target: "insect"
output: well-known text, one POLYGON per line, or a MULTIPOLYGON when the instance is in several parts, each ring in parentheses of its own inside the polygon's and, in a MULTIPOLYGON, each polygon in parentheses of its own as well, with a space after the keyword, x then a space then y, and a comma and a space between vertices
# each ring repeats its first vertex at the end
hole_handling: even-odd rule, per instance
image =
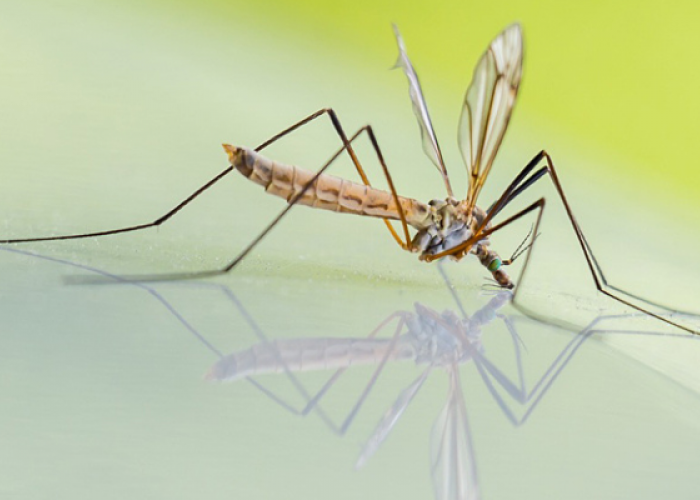
MULTIPOLYGON (((629 335, 660 339, 665 344, 673 339, 684 342, 683 348, 696 349, 700 337, 653 331, 638 331, 615 328, 617 320, 631 320, 642 315, 638 313, 598 317, 578 332, 570 333, 555 327, 544 329, 540 323, 519 315, 503 314, 500 309, 509 302, 511 291, 501 291, 476 312, 468 314, 459 297, 454 295, 458 312, 447 309, 441 312, 416 302, 412 311, 400 310, 390 314, 377 325, 367 337, 336 337, 331 334, 318 337, 268 337, 239 301, 236 306, 258 339, 254 345, 219 357, 206 373, 205 379, 218 382, 251 382, 276 405, 295 415, 307 416, 314 411, 331 431, 341 436, 346 435, 365 407, 379 380, 391 364, 414 362, 419 372, 393 399, 364 443, 355 464, 356 469, 364 467, 388 439, 431 375, 443 371, 448 381, 446 401, 430 433, 430 469, 436 498, 480 498, 476 452, 467 413, 468 405, 479 399, 473 383, 463 384, 468 369, 474 368, 483 385, 498 409, 493 416, 501 414, 515 427, 526 425, 544 399, 551 400, 550 391, 588 340, 629 335), (374 365, 369 379, 357 396, 351 397, 352 389, 341 392, 350 402, 347 412, 339 420, 326 413, 323 406, 331 391, 337 391, 332 408, 337 411, 339 379, 356 366, 374 365), (529 326, 529 337, 538 339, 549 349, 557 338, 562 341, 554 351, 544 356, 531 344, 525 344, 521 328, 529 326), (310 389, 304 382, 303 373, 329 371, 334 370, 319 388, 310 389), (286 391, 271 390, 272 385, 263 385, 274 374, 291 382, 286 391), (303 404, 290 404, 290 395, 301 395, 303 404), (446 491, 460 491, 461 495, 439 494, 446 491)), ((450 293, 454 289, 444 272, 443 277, 450 293)), ((382 392, 379 401, 386 400, 386 392, 382 392)))
MULTIPOLYGON (((386 401, 387 409, 362 447, 356 463, 357 468, 363 467, 389 438, 403 416, 410 414, 408 406, 414 403, 427 378, 444 371, 448 382, 444 403, 430 433, 430 470, 436 498, 480 498, 478 466, 482 457, 478 436, 479 426, 471 428, 468 416, 473 411, 483 413, 484 407, 474 403, 480 400, 473 383, 464 383, 467 370, 473 367, 499 411, 489 412, 490 418, 498 418, 502 414, 515 426, 523 425, 536 413, 542 400, 551 400, 550 389, 556 386, 560 396, 568 391, 558 380, 583 344, 594 336, 621 335, 660 336, 666 344, 672 337, 664 333, 611 330, 602 327, 602 320, 612 318, 599 318, 577 334, 567 334, 555 328, 548 334, 540 324, 521 317, 503 314, 500 309, 507 303, 510 292, 503 291, 477 312, 467 314, 469 303, 464 304, 455 296, 457 310, 440 312, 416 303, 413 311, 397 311, 382 321, 368 337, 334 338, 332 332, 325 338, 288 338, 269 338, 232 289, 221 283, 173 283, 177 287, 193 285, 193 290, 219 290, 228 298, 247 328, 235 329, 237 343, 242 332, 255 335, 259 340, 247 349, 226 355, 199 332, 167 298, 167 294, 140 283, 128 283, 134 294, 143 294, 144 300, 154 300, 217 359, 206 378, 245 381, 278 406, 295 415, 317 414, 334 432, 342 434, 367 407, 363 402, 369 399, 378 379, 386 376, 386 368, 394 361, 415 362, 420 373, 388 402, 386 385, 378 401, 386 401), (356 400, 344 391, 342 401, 350 401, 352 412, 338 425, 332 415, 324 412, 325 397, 332 389, 337 393, 331 408, 335 410, 342 404, 338 396, 338 378, 347 368, 363 364, 378 364, 370 380, 356 400), (563 349, 538 369, 530 361, 541 359, 532 343, 522 348, 528 337, 521 338, 520 319, 536 327, 530 334, 549 348, 549 341, 561 338, 563 349), (311 390, 296 373, 308 370, 334 370, 319 391, 311 390), (282 392, 257 374, 272 372, 283 374, 291 383, 282 392), (505 350, 489 339, 505 334, 505 350), (499 319, 508 331, 487 329, 498 325, 499 319), (301 407, 292 403, 297 392, 302 399, 301 407), (447 495, 452 491, 461 491, 462 495, 447 495), (528 375, 540 373, 541 377, 533 379, 528 375)), ((119 282, 121 277, 81 264, 6 247, 2 252, 4 257, 15 255, 98 275, 119 282)), ((260 441, 251 439, 246 452, 255 455, 260 441)), ((699 337, 678 334, 675 339, 685 341, 700 341, 699 337)), ((273 294, 267 305, 274 310, 278 302, 273 294)), ((443 274, 449 293, 455 289, 443 274)), ((693 343, 686 348, 700 347, 693 343)))
MULTIPOLYGON (((394 26, 399 52, 397 64, 408 78, 410 99, 421 131, 423 149, 442 177, 448 196, 425 203, 398 195, 372 127, 368 124, 349 137, 332 108, 324 108, 306 117, 253 149, 223 144, 231 165, 164 215, 151 222, 97 232, 46 237, 0 240, 4 244, 84 238, 120 234, 160 226, 234 169, 273 195, 284 198, 288 204, 241 253, 220 270, 167 276, 185 278, 209 276, 228 272, 241 262, 294 205, 304 205, 324 210, 381 218, 394 239, 402 249, 419 255, 420 260, 428 262, 447 257, 458 261, 470 254, 475 255, 501 288, 514 289, 514 283, 504 269, 526 252, 520 279, 524 277, 545 206, 545 198, 540 198, 515 214, 498 223, 492 222, 506 206, 545 175, 551 178, 573 228, 597 289, 602 293, 626 305, 693 334, 700 332, 634 304, 633 299, 669 310, 672 309, 629 293, 608 283, 568 203, 551 157, 546 151, 540 151, 521 171, 487 210, 477 205, 477 199, 490 172, 496 155, 504 137, 514 106, 522 74, 523 48, 522 30, 519 24, 513 24, 501 32, 490 44, 476 65, 472 81, 465 94, 458 130, 459 148, 468 172, 469 186, 463 200, 455 196, 417 75, 407 55, 405 45, 398 29, 394 26), (266 147, 321 116, 328 116, 343 145, 316 173, 269 159, 260 154, 266 147), (531 232, 508 259, 503 259, 490 246, 490 235, 532 212, 538 214, 531 232), (367 136, 376 154, 389 187, 389 191, 373 188, 351 144, 363 134, 367 136), (362 181, 356 182, 326 174, 326 170, 344 151, 349 155, 362 181), (401 228, 397 233, 391 220, 400 222, 401 228), (412 237, 408 227, 416 231, 412 237)), ((537 316, 516 303, 517 288, 512 301, 527 314, 537 316)))
MULTIPOLYGON (((478 496, 476 464, 460 374, 462 366, 475 363, 488 389, 500 404, 502 397, 492 385, 511 390, 524 389, 523 381, 512 383, 485 354, 482 342, 483 329, 496 319, 502 319, 510 331, 517 359, 520 364, 520 339, 507 318, 497 311, 510 300, 510 291, 501 291, 475 314, 458 316, 450 310, 440 313, 416 302, 413 311, 398 311, 389 315, 365 338, 291 338, 263 341, 249 348, 223 356, 214 364, 205 376, 207 380, 220 382, 255 381, 259 375, 275 373, 289 377, 308 403, 301 409, 284 407, 296 414, 306 415, 313 410, 318 412, 330 429, 341 436, 346 434, 389 362, 410 361, 421 367, 420 374, 403 389, 379 421, 372 434, 366 441, 355 465, 357 469, 363 467, 385 442, 430 375, 438 370, 446 372, 449 382, 447 400, 431 432, 431 473, 436 490, 455 488, 471 492, 474 497, 478 496), (321 408, 322 400, 349 367, 376 363, 371 378, 342 422, 338 425, 321 408), (308 393, 296 376, 298 372, 336 370, 316 393, 308 393), (395 330, 391 337, 378 337, 379 333, 389 329, 395 330)), ((268 390, 262 392, 269 397, 275 394, 268 390)), ((524 405, 529 405, 531 397, 529 393, 524 405)), ((272 398, 279 405, 280 396, 272 398)), ((556 370, 546 370, 548 375, 556 370)))
MULTIPOLYGON (((399 310, 389 315, 366 337, 297 337, 268 338, 239 301, 236 306, 258 338, 258 342, 247 348, 220 356, 204 377, 209 381, 255 383, 268 398, 291 413, 304 416, 315 410, 331 431, 342 436, 349 431, 388 366, 398 362, 414 362, 420 373, 403 388, 383 414, 358 456, 355 467, 362 468, 387 440, 430 376, 436 372, 445 372, 448 382, 447 399, 430 435, 431 465, 430 469, 437 498, 448 497, 437 493, 446 488, 465 492, 460 498, 479 498, 477 462, 467 415, 467 402, 474 397, 464 391, 462 369, 472 365, 501 413, 516 427, 526 424, 542 401, 549 398, 549 391, 585 343, 593 337, 627 335, 664 338, 664 343, 673 338, 684 341, 699 341, 700 337, 661 332, 609 329, 618 319, 632 319, 640 313, 617 316, 599 316, 581 330, 569 335, 547 362, 527 348, 519 333, 520 326, 532 325, 530 334, 546 345, 564 332, 555 327, 545 331, 540 323, 518 315, 503 314, 499 311, 510 300, 511 291, 501 291, 479 310, 469 315, 459 297, 453 294, 458 311, 445 310, 441 312, 415 302, 413 311, 399 310), (376 365, 368 381, 343 418, 338 421, 323 411, 323 401, 349 369, 361 365, 376 365), (306 403, 302 406, 289 405, 289 392, 279 393, 261 385, 264 376, 274 374, 287 378, 306 403), (334 370, 320 389, 309 390, 297 374, 334 370), (505 347, 489 343, 492 336, 500 337, 504 326, 507 333, 505 347), (540 374, 534 381, 524 373, 540 374)), ((454 290, 450 280, 440 268, 448 290, 454 290)))

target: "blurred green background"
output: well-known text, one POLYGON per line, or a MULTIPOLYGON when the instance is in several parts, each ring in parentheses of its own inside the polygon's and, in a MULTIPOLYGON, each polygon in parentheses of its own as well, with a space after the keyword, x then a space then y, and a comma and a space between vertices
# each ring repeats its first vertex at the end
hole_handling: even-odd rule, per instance
MULTIPOLYGON (((519 99, 515 135, 529 134, 533 151, 565 136, 580 150, 595 153, 603 170, 626 177, 631 185, 654 186, 662 198, 693 202, 697 198, 700 179, 696 149, 700 115, 700 95, 697 90, 698 66, 695 62, 700 39, 697 27, 700 9, 696 2, 621 1, 563 2, 554 1, 524 2, 477 2, 473 1, 403 2, 361 0, 348 2, 262 0, 254 2, 152 2, 152 7, 170 11, 166 16, 189 17, 193 30, 218 21, 234 31, 242 26, 264 32, 268 39, 278 41, 281 58, 289 47, 328 54, 344 62, 357 79, 384 81, 387 76, 376 72, 374 65, 393 62, 395 49, 388 23, 396 22, 402 30, 432 106, 446 105, 454 115, 474 64, 487 42, 506 25, 516 20, 525 27, 526 57, 523 91, 519 99)), ((381 122, 381 117, 367 116, 371 122, 381 122)), ((444 149, 453 145, 443 136, 444 149)), ((576 161, 562 168, 577 169, 576 161)))
MULTIPOLYGON (((347 77, 381 93, 389 87, 404 99, 404 83, 377 70, 391 65, 396 54, 389 23, 396 22, 402 30, 433 111, 440 118, 439 106, 451 117, 457 115, 459 102, 476 60, 490 39, 506 25, 517 20, 524 25, 526 48, 524 82, 510 135, 527 136, 529 146, 522 157, 565 140, 574 151, 594 157, 601 168, 595 174, 604 186, 606 174, 612 175, 617 186, 623 177, 630 186, 620 186, 623 192, 638 186, 657 203, 674 199, 679 203, 694 203, 700 178, 696 150, 696 136, 700 117, 700 95, 697 91, 697 47, 700 42, 697 26, 700 10, 695 2, 545 2, 402 2, 357 0, 352 2, 296 1, 146 1, 134 2, 48 2, 43 8, 56 9, 58 29, 100 31, 103 22, 125 37, 147 37, 174 48, 182 59, 199 56, 191 40, 223 40, 234 32, 253 32, 270 43, 280 60, 299 57, 334 58, 347 70, 347 77)), ((21 19, 9 30, 3 30, 3 60, 5 86, 14 66, 30 58, 43 59, 51 49, 24 36, 41 23, 41 12, 34 20, 21 19)), ((326 105, 334 106, 341 98, 334 96, 322 79, 308 79, 308 94, 326 94, 326 105)), ((303 99, 296 87, 292 93, 284 74, 278 74, 276 91, 292 101, 303 99)), ((451 121, 437 121, 444 149, 453 149, 451 121)), ((269 59, 241 68, 241 78, 274 67, 269 59)), ((355 106, 366 106, 365 119, 379 126, 383 119, 358 97, 355 106)), ((55 79, 50 60, 43 60, 47 79, 55 79)), ((571 171, 582 167, 577 161, 569 161, 561 167, 571 171)), ((230 92, 235 95, 244 81, 230 81, 230 92)), ((3 13, 11 19, 15 8, 7 1, 3 13)), ((227 54, 208 54, 227 65, 227 54)), ((17 127, 8 123, 12 115, 4 113, 3 127, 17 127)), ((250 53, 260 41, 251 37, 250 53)), ((172 75, 195 80, 198 75, 172 75)), ((113 121, 123 120, 114 109, 113 121)), ((4 100, 17 99, 5 91, 4 100)), ((42 113, 52 114, 44 102, 42 113)), ((141 68, 144 74, 159 68, 141 68)))

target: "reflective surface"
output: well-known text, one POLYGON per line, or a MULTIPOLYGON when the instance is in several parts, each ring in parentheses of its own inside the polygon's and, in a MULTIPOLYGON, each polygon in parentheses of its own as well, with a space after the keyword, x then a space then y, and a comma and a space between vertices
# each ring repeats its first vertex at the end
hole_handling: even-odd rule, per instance
MULTIPOLYGON (((601 317, 580 332, 567 331, 520 316, 508 303, 509 295, 452 294, 448 284, 414 295, 380 286, 361 294, 351 285, 269 279, 265 284, 180 283, 65 286, 64 276, 102 271, 30 253, 3 250, 1 257, 5 269, 24 269, 26 280, 11 293, 3 292, 3 412, 10 425, 3 427, 3 487, 10 496, 35 499, 51 491, 59 497, 170 495, 180 499, 194 494, 220 498, 253 493, 267 499, 284 493, 310 496, 400 495, 409 498, 497 498, 525 491, 525 498, 553 494, 582 499, 594 490, 605 499, 627 491, 645 499, 670 491, 678 498, 691 498, 695 488, 692 460, 698 445, 697 413, 700 403, 693 373, 700 350, 699 336, 658 334, 653 324, 630 317, 601 317), (626 350, 658 353, 654 369, 626 350), (239 379, 233 384, 209 384, 204 379, 239 379)), ((460 267, 446 266, 446 276, 460 267)))

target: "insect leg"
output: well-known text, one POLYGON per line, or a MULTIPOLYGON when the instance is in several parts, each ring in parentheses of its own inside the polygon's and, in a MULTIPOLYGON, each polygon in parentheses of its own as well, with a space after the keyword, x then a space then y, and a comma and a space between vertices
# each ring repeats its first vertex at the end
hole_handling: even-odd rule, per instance
MULTIPOLYGON (((396 345, 404 328, 407 319, 412 315, 404 311, 398 311, 388 316, 370 333, 367 339, 373 339, 390 324, 393 320, 397 319, 396 326, 388 346, 370 380, 366 385, 362 393, 350 411, 344 418, 342 423, 338 425, 325 415, 320 407, 321 401, 345 371, 347 367, 338 368, 314 396, 309 395, 295 376, 290 368, 285 367, 285 371, 292 380, 307 401, 305 407, 299 411, 294 412, 304 417, 313 410, 319 413, 331 430, 340 435, 344 435, 352 423, 386 365, 389 359, 396 349, 396 345)), ((280 359, 281 364, 285 362, 280 359)), ((365 339, 356 339, 360 341, 365 339)))
MULTIPOLYGON (((347 367, 338 368, 334 373, 316 394, 308 403, 301 413, 305 415, 312 409, 319 404, 320 400, 326 395, 331 386, 335 384, 342 374, 346 371, 347 367)), ((365 339, 374 339, 380 331, 384 330, 389 323, 396 318, 399 318, 397 329, 395 335, 399 334, 409 314, 400 310, 386 317, 365 339)))
MULTIPOLYGON (((47 241, 68 240, 104 236, 136 231, 159 226, 168 220, 187 205, 232 171, 233 167, 229 166, 194 192, 165 214, 150 222, 127 226, 123 227, 92 232, 41 237, 0 239, 0 244, 14 244, 47 241)), ((328 113, 336 130, 346 146, 353 161, 365 184, 369 183, 359 162, 333 110, 328 108, 324 108, 308 116, 272 137, 255 149, 259 151, 304 125, 324 114, 328 113)))
MULTIPOLYGON (((151 222, 94 232, 42 237, 7 239, 0 240, 0 244, 12 244, 45 241, 66 240, 105 236, 136 231, 159 226, 168 220, 196 198, 233 170, 232 165, 224 170, 194 192, 179 204, 162 216, 151 222)), ((331 119, 335 124, 337 119, 331 109, 321 109, 296 123, 274 136, 256 148, 257 151, 261 150, 281 138, 327 112, 331 112, 331 119)), ((345 135, 338 121, 338 123, 336 128, 346 144, 345 135)), ((354 151, 350 154, 354 159, 354 151)))
MULTIPOLYGON (((389 173, 373 132, 370 125, 362 127, 348 140, 333 109, 327 108, 306 119, 308 121, 321 114, 327 112, 344 144, 316 173, 306 185, 289 201, 287 205, 241 253, 217 273, 224 273, 228 272, 244 259, 252 250, 274 227, 298 201, 317 180, 346 149, 349 153, 364 183, 370 185, 367 177, 351 145, 359 136, 363 132, 367 132, 379 159, 390 186, 394 199, 401 217, 402 223, 406 237, 406 244, 401 240, 389 222, 385 220, 387 226, 399 245, 406 249, 410 249, 410 237, 405 216, 389 173)), ((258 148, 269 146, 270 141, 268 141, 258 148)), ((206 275, 218 274, 214 272, 206 275)), ((282 136, 278 135, 275 140, 282 136)))
MULTIPOLYGON (((576 219, 565 195, 551 158, 545 150, 537 154, 524 170, 530 168, 543 160, 547 163, 546 171, 549 175, 562 202, 582 250, 595 285, 597 290, 607 296, 625 305, 673 326, 693 334, 700 335, 700 331, 684 326, 669 319, 630 302, 624 296, 641 301, 653 306, 675 312, 679 312, 667 306, 625 291, 608 283, 597 260, 576 219)), ((509 201, 536 182, 539 178, 544 177, 540 170, 523 182, 524 176, 519 176, 522 182, 511 184, 499 201, 495 205, 495 212, 500 211, 509 201), (505 199, 505 203, 500 203, 501 199, 505 199)), ((504 226, 527 211, 532 205, 504 222, 482 233, 484 235, 490 234, 504 226)), ((538 317, 533 312, 528 310, 517 302, 519 287, 516 287, 513 297, 513 304, 523 312, 533 317, 538 317)), ((522 272, 519 278, 519 283, 523 280, 527 269, 533 245, 528 250, 522 272)), ((538 234, 538 229, 541 216, 541 210, 535 225, 534 235, 538 234)))
MULTIPOLYGON (((382 156, 378 145, 369 125, 361 128, 348 139, 333 110, 329 108, 325 108, 310 115, 257 147, 256 151, 261 150, 298 128, 326 113, 329 115, 336 130, 344 143, 301 189, 288 202, 287 206, 230 262, 221 269, 205 271, 151 275, 122 276, 123 279, 130 281, 164 281, 206 278, 224 274, 230 271, 244 259, 257 245, 281 220, 316 182, 319 178, 344 151, 348 151, 364 183, 369 186, 369 181, 352 148, 351 143, 355 141, 362 132, 367 132, 378 155, 390 183, 395 202, 401 215, 407 237, 407 243, 402 242, 389 222, 385 220, 387 226, 396 240, 403 248, 408 249, 410 242, 405 216, 382 156)), ((197 193, 181 204, 178 209, 198 194, 197 193)), ((198 191, 201 192, 209 186, 205 186, 198 191)), ((231 170, 227 169, 226 173, 231 170)))
MULTIPOLYGON (((368 134, 371 143, 376 153, 385 176, 399 213, 404 234, 406 239, 405 244, 401 239, 396 232, 389 220, 383 219, 386 225, 391 234, 399 245, 405 250, 410 250, 411 246, 411 239, 408 228, 406 217, 401 204, 399 201, 397 192, 375 135, 371 125, 367 125, 360 130, 366 130, 368 134)), ((370 185, 365 176, 362 178, 366 185, 370 185)), ((356 166, 359 170, 361 167, 358 162, 356 166)))
POLYGON ((340 429, 341 434, 345 434, 357 415, 386 365, 388 360, 398 341, 405 322, 406 316, 401 316, 401 319, 397 322, 397 326, 392 337, 390 347, 373 373, 370 380, 365 387, 361 395, 343 422, 340 429))
POLYGON ((649 315, 655 318, 693 334, 700 335, 700 331, 694 330, 690 328, 679 324, 667 318, 636 305, 632 303, 621 295, 644 302, 651 305, 665 309, 669 311, 679 312, 667 306, 650 300, 628 292, 609 284, 598 262, 579 225, 574 216, 564 192, 552 160, 550 156, 546 151, 541 151, 538 156, 546 160, 549 175, 564 206, 568 217, 573 227, 580 245, 585 257, 596 287, 598 291, 632 308, 649 315))
POLYGON ((469 320, 470 318, 463 306, 462 302, 455 290, 455 288, 444 269, 444 260, 439 260, 437 264, 438 270, 442 277, 448 290, 455 302, 464 320, 469 320))
POLYGON ((162 216, 151 222, 134 225, 121 228, 85 233, 42 237, 11 239, 0 240, 0 244, 12 244, 33 242, 61 240, 68 240, 111 235, 122 233, 131 232, 159 226, 169 219, 200 195, 233 170, 233 167, 230 166, 195 191, 189 196, 172 209, 162 216))
POLYGON ((375 135, 371 125, 367 125, 363 127, 349 140, 335 112, 332 108, 323 108, 288 128, 266 141, 254 150, 260 151, 281 138, 324 114, 328 114, 331 121, 336 132, 340 138, 364 184, 371 187, 371 184, 351 144, 355 138, 363 132, 367 133, 370 141, 375 151, 387 181, 399 213, 404 234, 407 241, 403 242, 387 218, 384 221, 388 229, 395 240, 404 250, 409 250, 411 239, 408 228, 408 224, 402 207, 399 201, 397 192, 375 135))

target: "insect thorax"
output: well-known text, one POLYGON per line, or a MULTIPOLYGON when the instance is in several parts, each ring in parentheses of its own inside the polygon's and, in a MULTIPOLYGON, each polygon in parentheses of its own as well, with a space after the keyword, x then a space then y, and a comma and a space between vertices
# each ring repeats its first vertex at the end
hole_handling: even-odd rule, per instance
MULTIPOLYGON (((444 200, 436 199, 429 202, 430 211, 429 218, 429 225, 423 229, 419 230, 411 242, 413 250, 421 253, 421 259, 438 254, 444 251, 457 246, 471 238, 474 233, 486 216, 485 210, 475 206, 470 214, 466 213, 464 202, 449 197, 444 200)), ((489 244, 487 236, 476 244, 473 251, 474 254, 476 246, 484 246, 489 244)), ((451 257, 458 259, 465 254, 461 252, 451 257)))
POLYGON ((436 366, 443 366, 467 361, 471 358, 473 353, 482 351, 480 328, 473 328, 469 321, 461 319, 451 311, 445 311, 440 314, 420 304, 415 304, 416 314, 409 315, 406 319, 408 335, 415 350, 417 364, 430 363, 436 366))

